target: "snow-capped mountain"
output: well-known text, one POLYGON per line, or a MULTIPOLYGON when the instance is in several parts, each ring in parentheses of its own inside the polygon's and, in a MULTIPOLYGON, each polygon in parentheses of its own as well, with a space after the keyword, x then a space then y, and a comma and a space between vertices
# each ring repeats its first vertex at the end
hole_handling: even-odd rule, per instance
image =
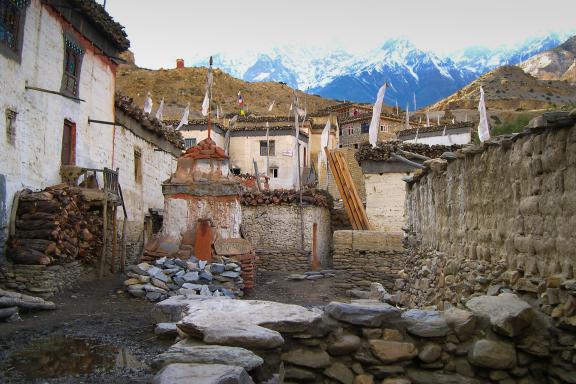
MULTIPOLYGON (((218 53, 214 55, 214 65, 236 77, 249 81, 265 81, 284 82, 293 87, 325 97, 362 102, 373 102, 378 88, 386 80, 391 86, 387 92, 385 102, 390 105, 397 103, 403 108, 408 104, 413 110, 415 94, 418 108, 431 104, 451 94, 490 70, 505 64, 517 64, 540 52, 548 50, 560 44, 565 36, 551 34, 546 36, 530 39, 514 47, 503 47, 492 49, 481 47, 471 47, 442 56, 418 48, 408 40, 400 39, 390 39, 379 47, 364 53, 352 53, 339 49, 324 49, 283 46, 260 52, 247 51, 240 55, 236 54, 218 53)), ((195 65, 206 65, 198 61, 195 65)))

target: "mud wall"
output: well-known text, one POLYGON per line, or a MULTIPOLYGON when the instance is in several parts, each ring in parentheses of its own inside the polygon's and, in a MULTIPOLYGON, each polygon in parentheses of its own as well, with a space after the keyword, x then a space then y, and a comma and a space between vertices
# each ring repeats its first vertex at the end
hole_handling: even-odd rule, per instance
POLYGON ((472 260, 486 261, 493 267, 501 262, 503 270, 516 271, 520 278, 543 277, 561 273, 568 278, 572 277, 576 254, 576 172, 576 113, 570 116, 566 113, 546 115, 532 121, 529 128, 523 133, 512 137, 500 137, 480 146, 470 146, 458 151, 455 160, 434 159, 428 162, 425 171, 415 173, 413 183, 408 185, 406 209, 409 228, 416 243, 445 253, 447 261, 453 260, 458 266, 472 260))

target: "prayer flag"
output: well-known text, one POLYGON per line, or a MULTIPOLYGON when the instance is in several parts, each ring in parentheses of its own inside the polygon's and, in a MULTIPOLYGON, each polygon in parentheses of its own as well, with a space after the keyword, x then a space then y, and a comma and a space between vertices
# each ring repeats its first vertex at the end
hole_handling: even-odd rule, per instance
POLYGON ((478 135, 481 142, 483 142, 490 139, 490 132, 486 109, 484 98, 484 91, 482 87, 480 87, 480 99, 478 109, 480 115, 480 119, 478 127, 478 135))
POLYGON ((373 107, 373 112, 371 122, 369 128, 369 141, 373 148, 377 145, 378 132, 380 124, 380 119, 384 97, 385 97, 385 93, 387 86, 386 82, 378 89, 377 97, 375 103, 373 107))

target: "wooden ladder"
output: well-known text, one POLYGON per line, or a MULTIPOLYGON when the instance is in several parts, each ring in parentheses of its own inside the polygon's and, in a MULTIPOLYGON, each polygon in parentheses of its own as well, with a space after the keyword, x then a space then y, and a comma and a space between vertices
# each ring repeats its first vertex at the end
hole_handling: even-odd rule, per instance
POLYGON ((342 199, 348 216, 354 230, 371 230, 370 224, 363 205, 351 176, 346 160, 341 152, 331 151, 325 148, 326 155, 330 169, 335 181, 342 199))

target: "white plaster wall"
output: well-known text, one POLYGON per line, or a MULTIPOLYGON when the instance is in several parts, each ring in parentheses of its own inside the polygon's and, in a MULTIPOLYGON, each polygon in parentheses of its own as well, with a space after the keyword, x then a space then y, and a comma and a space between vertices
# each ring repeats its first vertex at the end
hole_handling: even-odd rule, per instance
MULTIPOLYGON (((149 208, 163 209, 164 205, 164 199, 161 185, 176 170, 176 157, 164 151, 153 151, 157 147, 135 135, 128 129, 121 127, 116 127, 115 132, 113 169, 119 168, 119 180, 123 193, 129 221, 134 221, 142 226, 149 208), (134 152, 137 147, 141 151, 142 183, 136 183, 135 172, 134 152)), ((118 218, 123 219, 123 213, 118 212, 118 218)))
MULTIPOLYGON (((207 138, 207 130, 180 130, 181 134, 184 139, 195 138, 197 143, 207 138)), ((212 130, 211 135, 212 140, 220 147, 224 148, 224 136, 212 130)))
POLYGON ((60 91, 63 72, 64 46, 62 23, 38 0, 32 0, 26 12, 21 64, 0 55, 0 173, 6 175, 8 211, 11 206, 14 193, 23 188, 40 189, 60 182, 59 174, 63 123, 66 118, 76 124, 76 164, 93 168, 111 167, 112 140, 113 128, 107 125, 88 125, 88 117, 99 120, 114 121, 114 102, 115 74, 110 62, 101 56, 95 56, 89 45, 84 44, 85 52, 81 68, 79 96, 87 102, 77 102, 60 96, 25 89, 25 84, 56 91, 60 91), (15 144, 10 144, 6 138, 6 128, 5 111, 8 107, 18 113, 15 125, 15 144))
MULTIPOLYGON (((297 180, 297 171, 296 160, 293 156, 283 154, 283 152, 294 153, 295 143, 294 136, 288 135, 283 136, 270 136, 270 141, 275 140, 275 155, 269 157, 269 167, 278 167, 278 178, 270 178, 270 188, 275 189, 286 188, 290 189, 295 187, 295 180, 297 180)), ((231 168, 240 168, 242 173, 254 173, 253 159, 256 160, 259 172, 262 173, 266 172, 266 156, 260 156, 260 140, 266 140, 266 135, 261 136, 241 136, 231 137, 229 154, 231 168)), ((310 166, 308 144, 300 139, 300 165, 304 166, 304 152, 303 148, 306 148, 307 165, 310 166)))
POLYGON ((405 183, 401 178, 407 174, 401 173, 385 173, 383 174, 365 174, 364 178, 366 194, 366 212, 369 220, 374 230, 389 232, 396 232, 401 231, 406 221, 404 209, 406 196, 405 183))
MULTIPOLYGON (((242 206, 242 232, 245 236, 256 248, 287 249, 299 249, 301 245, 301 227, 299 209, 298 205, 259 205, 257 206, 242 206)), ((330 213, 328 209, 314 206, 305 206, 303 210, 304 224, 304 249, 310 252, 312 248, 312 240, 313 224, 317 223, 318 257, 324 266, 331 264, 330 253, 332 234, 330 220, 330 213)))
MULTIPOLYGON (((452 145, 456 144, 461 145, 469 144, 471 141, 471 133, 448 134, 445 136, 441 136, 442 132, 439 132, 439 136, 427 137, 419 137, 417 142, 421 144, 436 145, 452 145)), ((412 139, 410 140, 404 140, 405 142, 414 143, 417 141, 412 139)))

